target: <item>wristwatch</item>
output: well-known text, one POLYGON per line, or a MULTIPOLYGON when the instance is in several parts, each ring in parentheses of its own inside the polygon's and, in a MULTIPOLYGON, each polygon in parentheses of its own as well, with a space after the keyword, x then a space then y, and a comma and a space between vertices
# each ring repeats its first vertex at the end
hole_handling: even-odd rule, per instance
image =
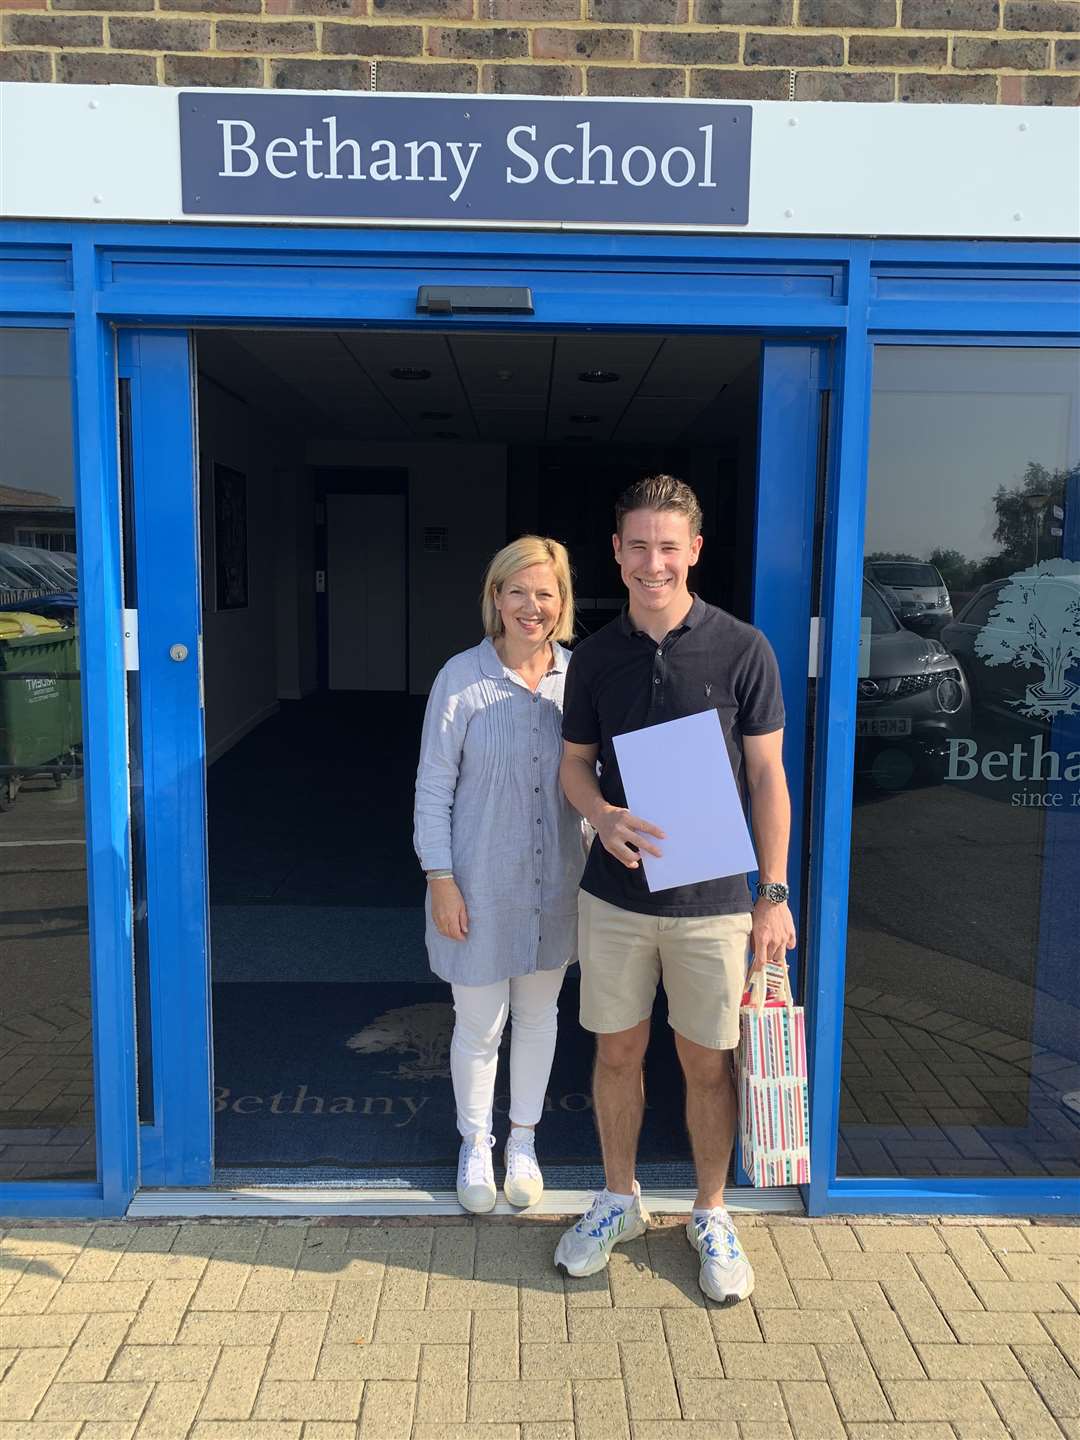
POLYGON ((766 899, 773 904, 779 905, 787 902, 790 892, 789 887, 781 882, 769 882, 767 883, 758 883, 756 890, 756 900, 766 899))

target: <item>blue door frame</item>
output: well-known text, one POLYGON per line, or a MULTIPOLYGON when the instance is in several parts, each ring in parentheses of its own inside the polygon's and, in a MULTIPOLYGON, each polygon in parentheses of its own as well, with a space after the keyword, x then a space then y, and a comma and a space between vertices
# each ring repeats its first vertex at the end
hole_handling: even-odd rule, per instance
MULTIPOLYGON (((774 635, 790 703, 788 766, 810 786, 804 984, 810 1032, 814 1179, 804 1194, 810 1211, 1068 1211, 1073 1203, 1064 1181, 862 1181, 835 1176, 857 657, 872 343, 875 337, 1077 337, 1080 250, 1068 244, 798 240, 726 235, 711 237, 313 230, 285 227, 103 226, 16 222, 0 226, 0 324, 65 325, 73 338, 79 525, 85 623, 83 650, 95 1054, 98 1095, 99 1183, 0 1185, 0 1214, 121 1214, 139 1181, 131 942, 124 680, 121 638, 114 327, 141 329, 120 354, 146 406, 159 405, 144 483, 192 487, 190 380, 186 331, 191 325, 250 323, 423 327, 412 307, 420 283, 531 284, 537 312, 525 329, 747 330, 764 335, 769 401, 761 456, 764 494, 787 497, 782 564, 755 572, 755 617, 774 635), (827 345, 834 351, 833 433, 826 488, 820 607, 822 636, 812 777, 795 742, 799 696, 806 716, 806 628, 813 600, 807 568, 794 563, 820 451, 811 436, 827 345), (178 455, 161 453, 166 433, 188 447, 178 455), (799 619, 777 602, 785 583, 799 619), (793 457, 780 450, 781 433, 798 446, 793 457)), ((155 1125, 142 1143, 142 1183, 201 1184, 209 1178, 208 1036, 202 965, 181 966, 161 955, 156 1024, 175 1005, 197 1028, 155 1050, 155 1125), (198 1090, 183 1079, 182 1052, 193 1040, 198 1058, 198 1090)), ((198 631, 197 594, 189 586, 158 632, 141 638, 155 657, 144 680, 163 716, 186 714, 182 744, 158 779, 183 791, 181 766, 202 766, 190 690, 194 669, 162 660, 161 648, 198 631)), ((173 914, 185 945, 205 945, 204 831, 201 810, 171 811, 165 798, 155 891, 162 920, 169 915, 169 895, 199 893, 199 905, 173 914), (161 859, 169 853, 179 868, 170 874, 161 859)), ((175 563, 188 564, 190 533, 173 533, 175 563)), ((474 317, 455 328, 507 329, 497 318, 474 317)), ((778 552, 775 510, 759 513, 778 552)), ((139 545, 163 545, 167 536, 139 533, 139 545)), ((144 764, 157 759, 144 731, 144 764)))

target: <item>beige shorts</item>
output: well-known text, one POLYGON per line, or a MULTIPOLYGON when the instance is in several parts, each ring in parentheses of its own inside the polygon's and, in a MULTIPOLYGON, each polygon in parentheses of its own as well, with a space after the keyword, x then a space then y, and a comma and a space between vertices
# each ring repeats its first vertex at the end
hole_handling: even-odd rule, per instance
POLYGON ((668 1002, 669 1023, 676 1032, 705 1048, 720 1050, 736 1049, 739 1037, 739 1008, 748 966, 752 918, 750 912, 700 917, 664 917, 637 913, 611 905, 581 890, 579 897, 580 1022, 587 1031, 604 1034, 629 1030, 651 1015, 658 981, 662 979, 668 1002))

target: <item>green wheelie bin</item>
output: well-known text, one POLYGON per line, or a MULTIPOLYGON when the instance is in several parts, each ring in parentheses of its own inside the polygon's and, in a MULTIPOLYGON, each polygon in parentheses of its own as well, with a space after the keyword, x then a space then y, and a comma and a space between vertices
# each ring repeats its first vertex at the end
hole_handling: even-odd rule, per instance
POLYGON ((69 761, 72 743, 69 683, 61 677, 70 671, 73 648, 73 634, 66 630, 0 638, 0 809, 7 809, 13 803, 22 779, 48 769, 59 786, 69 761))

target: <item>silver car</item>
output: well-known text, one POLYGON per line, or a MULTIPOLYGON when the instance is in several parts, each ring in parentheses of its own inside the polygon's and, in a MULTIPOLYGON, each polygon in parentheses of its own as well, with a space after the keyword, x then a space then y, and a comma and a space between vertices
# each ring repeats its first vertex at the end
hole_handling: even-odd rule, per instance
POLYGON ((952 620, 953 612, 950 595, 941 574, 934 565, 923 562, 891 560, 868 561, 865 568, 866 575, 884 594, 904 625, 924 632, 933 631, 952 620))

